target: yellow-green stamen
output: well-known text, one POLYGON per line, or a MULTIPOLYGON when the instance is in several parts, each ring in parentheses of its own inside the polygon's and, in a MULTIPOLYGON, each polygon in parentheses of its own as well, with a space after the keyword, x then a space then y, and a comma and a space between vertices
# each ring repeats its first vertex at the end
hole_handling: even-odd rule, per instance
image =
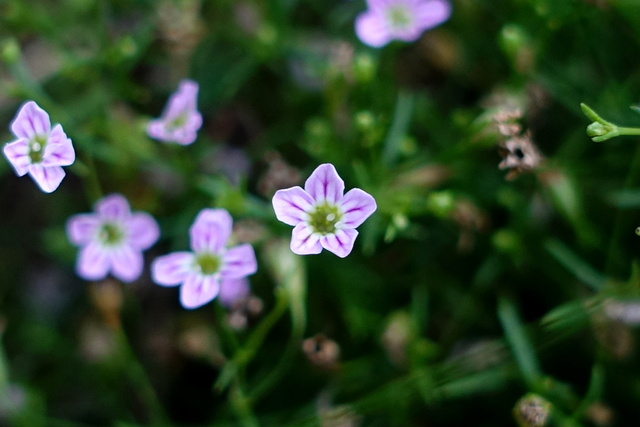
POLYGON ((207 275, 211 275, 216 273, 220 268, 222 263, 219 256, 209 253, 201 253, 196 258, 196 262, 199 267, 202 274, 207 275))
POLYGON ((316 206, 314 211, 310 213, 308 223, 314 232, 324 235, 328 234, 335 233, 336 229, 336 225, 342 218, 342 214, 337 206, 329 204, 325 202, 316 206))

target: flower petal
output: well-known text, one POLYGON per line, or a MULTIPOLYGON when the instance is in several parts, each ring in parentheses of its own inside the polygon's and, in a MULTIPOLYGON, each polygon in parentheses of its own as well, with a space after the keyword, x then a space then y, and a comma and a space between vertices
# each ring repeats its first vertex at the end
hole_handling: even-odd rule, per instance
POLYGON ((382 14, 371 11, 366 11, 357 16, 355 23, 355 32, 358 38, 364 43, 372 47, 377 48, 381 47, 389 43, 392 39, 386 22, 382 14))
POLYGON ((319 241, 319 236, 313 233, 313 230, 305 223, 300 223, 293 228, 292 237, 290 245, 291 251, 298 255, 317 254, 322 251, 322 247, 319 241))
POLYGON ((94 210, 98 213, 100 218, 104 220, 117 221, 123 221, 128 219, 131 215, 129 203, 125 197, 119 194, 111 194, 103 198, 96 202, 94 210))
POLYGON ((137 212, 132 214, 126 224, 128 244, 137 249, 142 250, 148 249, 150 247, 157 241, 160 235, 160 231, 157 223, 151 215, 143 212, 137 212))
POLYGON ((139 278, 142 273, 144 264, 144 260, 141 252, 125 244, 110 251, 111 267, 113 276, 124 282, 131 282, 139 278))
POLYGON ((243 244, 238 246, 228 249, 224 255, 222 268, 220 272, 222 278, 239 278, 254 274, 257 270, 257 263, 255 253, 253 247, 249 244, 243 244))
POLYGON ((28 169, 30 174, 33 179, 38 185, 43 192, 50 193, 56 190, 65 176, 64 170, 59 166, 45 166, 39 163, 35 164, 29 164, 28 169))
POLYGON ((188 276, 194 274, 195 257, 192 252, 176 252, 156 258, 151 265, 151 272, 152 280, 157 284, 163 286, 175 286, 185 282, 188 276))
POLYGON ((223 209, 202 209, 190 229, 191 247, 195 252, 201 252, 218 253, 224 248, 231 234, 233 221, 229 213, 223 209))
POLYGON ((65 134, 60 125, 56 125, 53 129, 50 134, 48 143, 46 144, 43 159, 43 166, 67 166, 72 164, 75 160, 75 152, 71 141, 65 134))
POLYGON ((76 271, 79 276, 86 280, 98 280, 104 278, 108 273, 110 264, 105 250, 95 243, 90 243, 81 249, 80 248, 76 267, 76 271))
POLYGON ((339 229, 334 234, 330 234, 320 237, 320 242, 321 246, 339 257, 344 258, 352 251, 356 237, 357 237, 358 233, 355 229, 339 229))
POLYGON ((46 136, 51 129, 49 115, 33 101, 29 101, 22 106, 13 122, 11 124, 11 130, 17 137, 22 138, 31 139, 37 136, 46 136))
POLYGON ((67 222, 66 229, 68 238, 73 245, 80 246, 86 245, 92 241, 95 235, 97 228, 102 224, 95 214, 78 214, 69 218, 67 222))
POLYGON ((21 138, 13 142, 6 144, 3 149, 3 152, 13 167, 18 176, 24 176, 28 171, 28 167, 31 163, 31 159, 29 155, 30 150, 28 142, 25 138, 21 138))
POLYGON ((312 208, 314 201, 310 195, 300 187, 296 186, 291 188, 277 191, 272 198, 272 203, 277 219, 282 222, 288 225, 294 226, 307 220, 307 212, 312 208))
POLYGON ((187 309, 193 309, 201 306, 213 300, 218 295, 220 288, 219 277, 212 275, 203 276, 198 274, 193 274, 188 276, 180 290, 180 300, 183 307, 187 309))
POLYGON ((343 214, 342 223, 345 228, 355 228, 359 226, 376 210, 377 206, 375 200, 371 195, 360 189, 354 188, 347 192, 341 201, 340 204, 343 214))
POLYGON ((228 278, 222 278, 220 284, 220 289, 218 297, 219 303, 228 308, 232 307, 237 302, 247 297, 250 292, 249 281, 245 278, 234 279, 228 278))
POLYGON ((342 198, 344 190, 344 182, 339 176, 334 166, 327 163, 317 167, 306 181, 304 189, 316 202, 326 201, 333 204, 337 203, 342 198))
POLYGON ((432 28, 446 21, 451 16, 452 9, 450 2, 446 0, 430 0, 425 2, 421 2, 419 6, 416 7, 415 12, 416 21, 420 27, 422 31, 432 28))

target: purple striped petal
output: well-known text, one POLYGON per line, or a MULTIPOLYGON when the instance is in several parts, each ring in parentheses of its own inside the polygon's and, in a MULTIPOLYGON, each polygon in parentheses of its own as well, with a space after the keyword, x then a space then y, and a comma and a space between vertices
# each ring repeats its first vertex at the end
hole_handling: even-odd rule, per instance
POLYGON ((340 204, 343 214, 342 223, 345 228, 355 228, 359 226, 376 210, 377 206, 374 198, 369 194, 358 188, 354 188, 347 192, 341 201, 340 204))
POLYGON ((319 236, 313 233, 312 229, 305 223, 300 223, 293 228, 292 237, 290 245, 291 251, 298 255, 317 254, 322 251, 322 247, 319 241, 319 236))
POLYGON ((93 214, 78 214, 71 217, 67 222, 66 229, 68 238, 73 245, 80 246, 86 245, 94 239, 97 228, 103 223, 93 214))
POLYGON ((316 202, 326 201, 332 204, 336 203, 342 198, 345 186, 343 181, 339 176, 334 166, 327 163, 317 167, 306 181, 304 189, 316 202))
POLYGON ((282 222, 288 225, 294 226, 307 220, 307 212, 312 208, 314 201, 312 197, 304 190, 301 187, 297 186, 291 188, 277 191, 272 198, 272 203, 277 219, 282 222))
POLYGON ((112 194, 103 198, 96 203, 94 209, 103 220, 114 221, 118 221, 118 222, 127 220, 131 215, 129 203, 125 197, 119 194, 112 194))
POLYGON ((75 152, 71 141, 65 134, 60 125, 56 125, 51 132, 48 143, 46 144, 42 162, 44 166, 67 166, 72 164, 75 160, 75 152))
POLYGON ((189 252, 176 252, 156 258, 151 265, 151 272, 152 280, 157 284, 163 286, 175 286, 185 282, 189 276, 195 274, 195 257, 193 253, 189 252))
POLYGON ((152 246, 158 239, 160 235, 160 231, 157 223, 151 215, 143 212, 137 212, 132 214, 128 221, 126 223, 128 243, 133 247, 139 250, 145 250, 152 246))
POLYGON ((244 244, 228 249, 224 255, 222 268, 220 272, 222 279, 233 278, 239 278, 254 274, 257 270, 257 263, 253 247, 249 244, 244 244))
POLYGON ((21 138, 13 142, 6 144, 3 149, 3 153, 7 158, 18 176, 24 176, 28 171, 28 167, 31 163, 31 159, 29 155, 30 150, 28 142, 25 138, 21 138))
POLYGON ((143 257, 141 252, 132 248, 128 245, 124 245, 110 251, 109 253, 111 264, 111 271, 114 277, 126 283, 131 282, 139 278, 142 273, 144 262, 143 257))
POLYGON ((79 251, 78 259, 76 267, 77 274, 85 280, 96 280, 103 279, 108 273, 110 264, 105 250, 95 243, 90 243, 79 251))
POLYGON ((65 176, 64 170, 59 166, 45 166, 39 163, 29 165, 28 169, 31 176, 43 192, 50 193, 56 190, 65 176))
POLYGON ((198 215, 190 229, 191 247, 195 252, 219 253, 225 246, 231 234, 233 221, 229 213, 223 209, 203 209, 198 215))
POLYGON ((205 276, 197 274, 189 275, 180 290, 180 300, 183 307, 187 309, 192 309, 197 308, 213 300, 218 295, 220 288, 219 277, 211 275, 205 276))
POLYGON ((42 136, 46 137, 51 129, 49 115, 33 101, 29 101, 22 106, 13 122, 11 124, 11 130, 17 137, 29 140, 38 136, 42 136))
POLYGON ((330 234, 320 237, 320 243, 323 248, 342 258, 346 257, 352 251, 356 237, 357 237, 358 233, 355 229, 339 229, 334 234, 330 234))

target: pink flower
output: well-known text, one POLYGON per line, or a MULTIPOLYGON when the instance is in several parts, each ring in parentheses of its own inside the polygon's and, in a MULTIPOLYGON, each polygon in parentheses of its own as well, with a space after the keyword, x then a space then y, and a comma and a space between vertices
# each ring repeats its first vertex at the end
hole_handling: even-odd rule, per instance
POLYGON ((417 40, 424 31, 434 27, 446 21, 451 13, 451 6, 448 0, 367 0, 368 10, 362 13, 356 18, 355 25, 356 36, 364 43, 373 47, 381 47, 393 40, 399 40, 409 42, 417 40))
POLYGON ((345 185, 332 164, 323 164, 318 166, 306 181, 304 189, 298 186, 276 192, 272 200, 277 219, 294 227, 290 247, 294 253, 301 255, 320 253, 323 248, 342 258, 346 257, 351 251, 358 233, 355 228, 359 226, 378 208, 374 198, 369 194, 358 188, 352 189, 343 195, 345 185))
POLYGON ((61 166, 71 165, 75 160, 75 153, 72 143, 58 123, 51 129, 50 116, 33 101, 29 101, 22 106, 11 124, 11 131, 18 139, 5 145, 3 151, 18 176, 23 176, 28 173, 44 193, 50 193, 57 189, 65 175, 64 171, 61 166))
POLYGON ((157 223, 149 214, 142 212, 131 212, 128 202, 122 195, 113 194, 103 198, 96 203, 94 209, 95 213, 74 215, 67 221, 67 235, 72 244, 80 247, 76 268, 78 275, 87 280, 98 280, 104 278, 109 273, 123 282, 131 282, 139 278, 142 272, 144 263, 142 252, 152 246, 159 239, 159 229, 157 223))
POLYGON ((257 269, 257 263, 253 247, 247 243, 230 248, 225 247, 231 235, 233 219, 225 209, 203 209, 198 215, 190 230, 190 241, 192 251, 175 252, 155 259, 151 266, 152 277, 155 283, 162 286, 173 286, 182 285, 180 289, 180 301, 184 308, 191 309, 199 307, 211 301, 218 296, 222 288, 228 288, 223 291, 233 293, 235 287, 243 286, 238 280, 255 273, 257 269))
POLYGON ((177 90, 171 95, 163 112, 159 119, 151 120, 147 127, 147 134, 152 138, 165 142, 171 142, 183 145, 188 145, 194 142, 197 137, 197 132, 200 128, 202 124, 202 117, 197 108, 197 99, 199 87, 195 81, 189 80, 181 81, 177 90))

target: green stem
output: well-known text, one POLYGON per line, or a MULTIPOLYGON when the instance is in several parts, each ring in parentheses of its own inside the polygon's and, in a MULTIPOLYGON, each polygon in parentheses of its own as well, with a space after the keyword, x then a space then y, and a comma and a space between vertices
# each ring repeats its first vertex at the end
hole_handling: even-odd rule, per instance
POLYGON ((395 107, 393 120, 388 134, 384 142, 383 156, 383 160, 386 165, 393 165, 397 159, 401 146, 402 140, 406 135, 411 119, 414 108, 415 101, 415 97, 412 93, 400 91, 397 98, 395 107))
POLYGON ((231 389, 229 398, 230 398, 231 405, 242 426, 247 427, 258 427, 259 425, 257 419, 253 413, 250 400, 246 395, 240 384, 236 381, 231 389))
POLYGON ((640 128, 630 127, 617 127, 618 135, 636 136, 640 135, 640 128))

